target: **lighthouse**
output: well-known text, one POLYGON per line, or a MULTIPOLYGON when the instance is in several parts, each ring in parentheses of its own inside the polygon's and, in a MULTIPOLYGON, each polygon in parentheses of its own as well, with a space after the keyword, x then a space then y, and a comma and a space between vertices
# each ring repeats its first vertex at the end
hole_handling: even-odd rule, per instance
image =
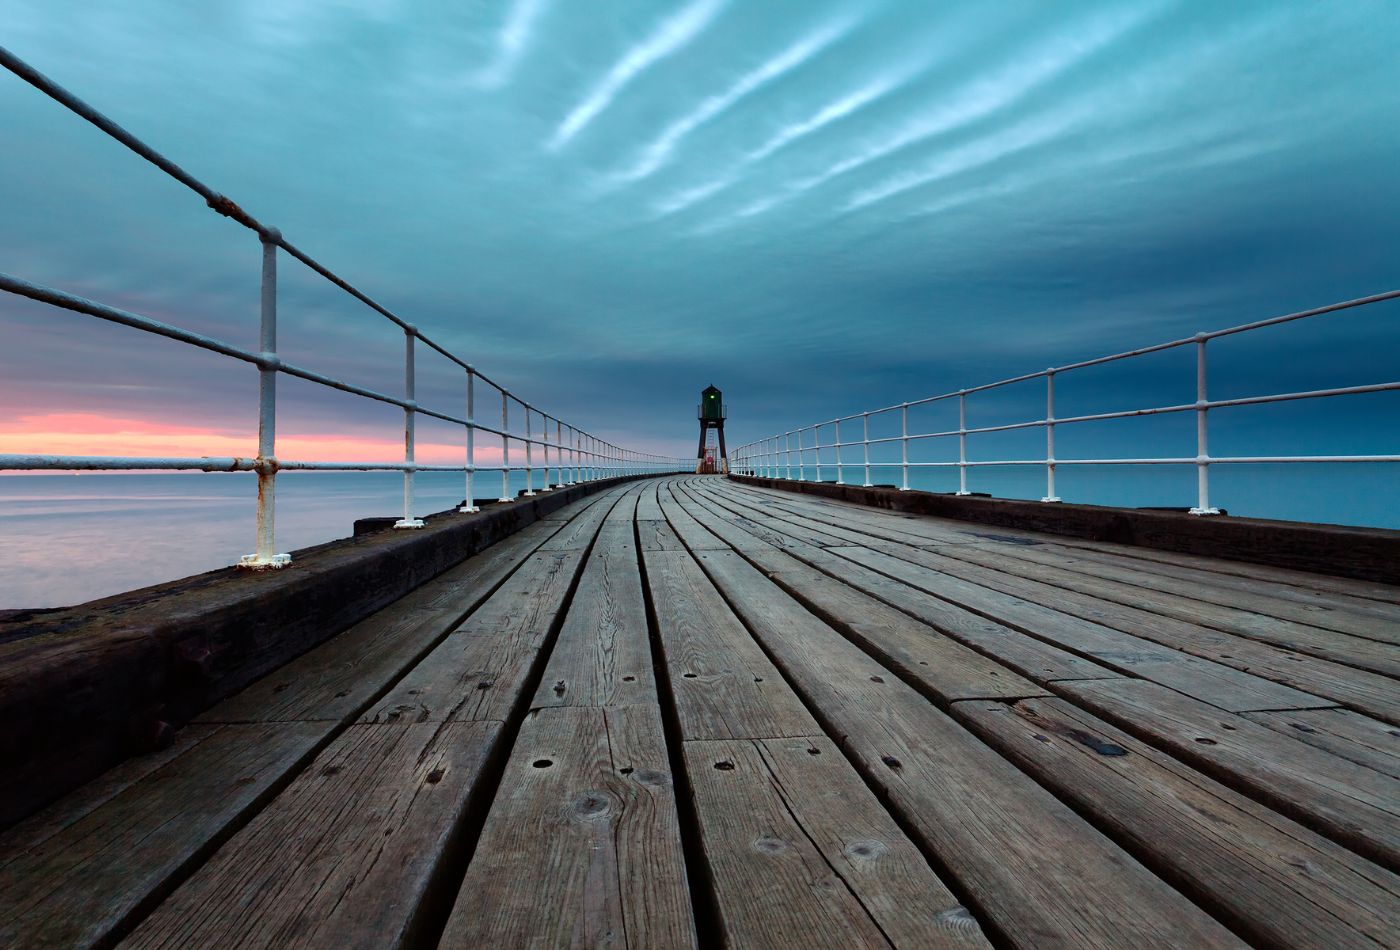
POLYGON ((724 435, 725 408, 721 391, 712 384, 702 391, 697 412, 700 428, 696 473, 728 472, 724 435), (706 446, 710 429, 717 433, 718 443, 717 454, 714 446, 706 446))

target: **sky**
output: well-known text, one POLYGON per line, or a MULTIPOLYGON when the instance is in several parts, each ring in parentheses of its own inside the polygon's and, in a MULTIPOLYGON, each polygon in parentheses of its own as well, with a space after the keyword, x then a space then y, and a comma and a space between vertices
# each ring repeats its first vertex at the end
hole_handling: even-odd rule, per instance
MULTIPOLYGON (((698 392, 712 382, 726 393, 729 445, 823 419, 1400 286, 1400 9, 1394 2, 925 2, 921 0, 679 0, 672 2, 313 0, 0 0, 0 41, 413 323, 540 407, 617 442, 676 456, 694 454, 698 392)), ((248 346, 256 344, 259 253, 256 237, 9 73, 0 78, 0 270, 248 346)), ((254 455, 257 375, 251 368, 97 321, 8 297, 0 303, 0 453, 254 455)), ((1213 343, 1211 396, 1247 395, 1399 379, 1400 303, 1213 343)), ((364 307, 284 258, 278 343, 285 358, 392 393, 401 385, 402 334, 364 307)), ((1217 453, 1395 452, 1397 399, 1388 394, 1220 414, 1217 453)), ((394 460, 401 412, 284 379, 278 400, 280 457, 394 460)), ((1194 400, 1191 354, 1180 351, 1061 378, 1059 415, 1194 400)), ((1061 454, 1194 454, 1187 419, 1108 425, 1061 437, 1061 454)), ((1032 417, 1044 410, 1039 383, 981 399, 972 424, 1032 417)), ((462 372, 422 355, 419 400, 460 414, 462 372)), ((420 460, 458 462, 462 437, 450 425, 420 421, 420 460)), ((984 439, 978 452, 1039 451, 1033 441, 984 439)))

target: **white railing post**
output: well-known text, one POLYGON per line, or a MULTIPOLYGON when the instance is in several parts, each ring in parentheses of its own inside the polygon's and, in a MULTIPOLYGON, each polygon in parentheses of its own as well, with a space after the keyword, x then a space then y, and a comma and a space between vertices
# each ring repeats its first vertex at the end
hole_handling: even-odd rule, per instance
POLYGON ((844 473, 842 453, 842 441, 840 428, 840 418, 835 421, 835 433, 836 465, 837 473, 836 484, 840 485, 844 483, 844 473))
POLYGON ((541 412, 542 438, 542 448, 544 459, 544 477, 541 492, 548 492, 552 490, 552 484, 550 476, 550 457, 549 452, 550 444, 548 440, 549 432, 549 417, 541 412))
POLYGON ((796 431, 797 441, 797 452, 799 481, 806 482, 805 473, 805 450, 803 446, 803 441, 802 434, 804 430, 800 428, 796 431))
POLYGON ((966 495, 970 494, 967 488, 966 443, 966 415, 965 411, 966 397, 965 391, 959 391, 959 489, 955 494, 960 495, 966 495))
POLYGON ((556 479, 556 488, 564 488, 568 483, 564 467, 566 459, 564 454, 565 448, 562 433, 562 421, 556 419, 556 479))
POLYGON ((814 432, 815 468, 815 479, 818 483, 822 482, 821 448, 820 433, 821 424, 816 424, 812 427, 814 432))
POLYGON ((909 481, 909 469, 908 446, 909 441, 908 422, 908 410, 909 406, 906 401, 901 407, 901 438, 902 460, 901 464, 902 476, 901 492, 910 490, 909 481))
POLYGON ((277 250, 280 233, 273 228, 261 233, 260 347, 262 360, 259 364, 259 415, 258 454, 256 472, 258 490, 256 514, 256 553, 241 557, 238 566, 256 570, 282 568, 292 563, 287 553, 275 553, 275 483, 277 468, 275 449, 277 350, 277 250))
POLYGON ((1207 367, 1206 347, 1209 337, 1203 333, 1197 333, 1196 338, 1197 364, 1196 368, 1197 392, 1196 409, 1197 431, 1197 453, 1195 461, 1198 479, 1198 501, 1196 506, 1190 509, 1190 514, 1202 516, 1219 515, 1221 510, 1210 505, 1209 494, 1209 460, 1207 421, 1208 406, 1207 367))
POLYGON ((793 476, 792 451, 791 442, 792 432, 790 431, 784 434, 785 479, 791 481, 793 476))
POLYGON ((413 516, 414 488, 415 423, 416 413, 415 392, 416 388, 415 349, 416 328, 408 325, 405 329, 405 399, 408 404, 405 408, 404 437, 404 452, 405 464, 403 488, 404 508, 404 517, 392 526, 397 529, 418 529, 424 527, 424 521, 413 516))
POLYGON ((466 424, 466 450, 467 464, 465 476, 465 490, 466 494, 463 504, 458 510, 462 513, 474 513, 479 511, 479 507, 474 504, 474 436, 475 432, 474 417, 474 370, 467 368, 466 424))
POLYGON ((502 389, 501 394, 501 407, 502 479, 502 492, 498 502, 503 503, 513 502, 509 488, 509 440, 507 434, 508 430, 508 394, 502 389))
POLYGON ((1040 501, 1051 503, 1062 501, 1056 494, 1055 479, 1054 414, 1054 386, 1055 368, 1046 369, 1046 397, 1047 401, 1046 418, 1046 470, 1047 486, 1046 495, 1040 501))
POLYGON ((525 419, 526 471, 527 478, 525 496, 534 498, 535 494, 533 487, 533 441, 532 434, 531 409, 528 405, 521 403, 524 409, 525 419))
POLYGON ((863 430, 864 472, 863 487, 872 487, 869 442, 869 411, 862 414, 863 430))

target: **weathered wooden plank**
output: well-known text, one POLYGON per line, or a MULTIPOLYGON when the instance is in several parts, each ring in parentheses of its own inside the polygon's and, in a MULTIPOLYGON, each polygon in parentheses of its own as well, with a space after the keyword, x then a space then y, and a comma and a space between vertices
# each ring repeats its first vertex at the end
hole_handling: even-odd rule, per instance
POLYGON ((685 547, 669 524, 663 520, 637 520, 636 527, 641 550, 646 551, 652 550, 683 551, 685 547))
POLYGON ((1372 948, 1394 939, 1400 914, 1400 878, 1193 770, 1164 753, 1135 740, 1063 700, 1032 700, 1009 703, 972 701, 955 703, 952 714, 1125 846, 1132 853, 1251 942, 1268 946, 1288 946, 1372 948))
POLYGON ((507 721, 515 708, 528 676, 559 617, 584 555, 582 550, 538 551, 462 624, 454 630, 360 718, 365 722, 394 722, 507 721))
MULTIPOLYGON (((743 548, 746 558, 771 574, 777 574, 789 568, 793 558, 913 618, 994 659, 1038 684, 1059 679, 1109 677, 1118 675, 1100 664, 1040 641, 838 556, 835 549, 822 549, 794 542, 781 551, 773 548, 743 548)), ((723 535, 727 540, 742 531, 737 522, 730 525, 723 535)))
MULTIPOLYGON (((913 546, 926 543, 931 539, 918 530, 927 527, 917 522, 910 524, 905 518, 875 509, 850 510, 850 506, 835 504, 828 508, 803 500, 789 501, 785 499, 766 500, 749 494, 747 489, 711 489, 704 493, 709 497, 726 505, 738 513, 781 521, 792 529, 810 532, 821 532, 827 539, 825 544, 841 544, 873 547, 876 539, 913 546)), ((945 532, 941 529, 936 536, 942 538, 945 532)))
POLYGON ((821 730, 754 641, 689 553, 644 552, 647 581, 656 616, 663 657, 676 706, 684 739, 753 738, 820 735, 821 730))
MULTIPOLYGON (((1304 656, 1267 643, 1139 609, 1026 577, 1044 574, 1040 565, 1030 564, 964 544, 952 553, 941 545, 938 552, 878 541, 880 552, 985 587, 1146 639, 1251 675, 1238 682, 1254 685, 1256 675, 1321 699, 1344 703, 1389 720, 1400 721, 1400 694, 1386 677, 1311 656, 1304 656)), ((1214 702, 1223 690, 1230 693, 1234 687, 1230 676, 1210 667, 1195 666, 1186 670, 1167 669, 1173 688, 1202 691, 1197 694, 1214 702), (1197 680, 1190 688, 1186 676, 1197 680)), ((1251 691, 1241 694, 1246 707, 1279 708, 1298 705, 1298 695, 1251 691)), ((1146 675, 1141 665, 1145 658, 1140 656, 1136 674, 1146 675)), ((844 537, 857 538, 857 532, 844 532, 844 537)), ((794 521, 812 523, 794 515, 794 521)))
POLYGON ((1298 740, 1392 777, 1400 778, 1400 728, 1347 710, 1335 709, 1244 713, 1244 717, 1298 740))
MULTIPOLYGON (((72 823, 9 854, 0 869, 0 946, 83 946, 108 942, 133 924, 148 905, 175 886, 179 879, 227 836, 270 795, 284 775, 308 758, 329 727, 321 722, 222 726, 183 754, 124 789, 72 823)), ((27 822, 14 828, 14 837, 21 840, 29 833, 27 822)), ((43 829, 49 821, 43 811, 30 820, 43 829)))
POLYGON ((607 709, 581 707, 535 710, 525 720, 440 943, 442 947, 611 946, 641 948, 694 946, 696 942, 670 771, 658 712, 654 707, 631 706, 607 709))
POLYGON ((937 517, 885 511, 858 504, 726 482, 723 491, 752 500, 761 499, 775 510, 785 510, 864 527, 871 524, 925 537, 940 548, 948 544, 981 543, 995 536, 1035 542, 1044 551, 1071 550, 1082 556, 1111 559, 1123 566, 1155 571, 1162 567, 1173 567, 1210 576, 1216 585, 1231 577, 1243 588, 1288 596, 1306 603, 1309 597, 1340 598, 1349 606, 1367 602, 1386 611, 1400 602, 1400 586, 1305 572, 1299 570, 1158 549, 1005 528, 971 524, 937 517))
POLYGON ((1301 653, 1386 675, 1400 676, 1400 646, 1218 605, 1069 571, 1021 556, 1029 549, 1017 548, 1016 556, 965 545, 947 550, 949 556, 1089 594, 1098 599, 1117 603, 1195 624, 1208 626, 1301 653))
POLYGON ((400 947, 413 940, 418 910, 434 882, 501 728, 497 722, 352 724, 311 766, 151 914, 126 942, 131 947, 281 946, 400 947))
MULTIPOLYGON (((1089 590, 1102 599, 1125 603, 1141 602, 1146 609, 1168 616, 1204 623, 1247 636, 1258 636, 1278 643, 1281 638, 1294 637, 1302 644, 1326 644, 1329 635, 1341 645, 1354 646, 1353 641, 1379 641, 1393 647, 1400 643, 1400 627, 1392 620, 1383 620, 1315 606, 1306 606, 1255 593, 1213 590, 1209 585, 1155 575, 1147 570, 1128 570, 1099 562, 1081 561, 1059 550, 1047 551, 1038 546, 998 545, 993 552, 981 547, 961 547, 949 553, 956 557, 970 557, 979 550, 1011 564, 1014 572, 1078 590, 1089 590), (1181 604, 1190 604, 1189 612, 1183 613, 1181 604)), ((1391 650, 1392 658, 1400 654, 1391 650)))
POLYGON ((1140 547, 1058 538, 1056 542, 1082 549, 1106 552, 1140 561, 1147 561, 1205 571, 1253 581, 1290 586, 1305 591, 1317 591, 1325 594, 1336 593, 1355 598, 1371 600, 1386 604, 1400 604, 1400 586, 1377 582, 1312 573, 1295 569, 1140 547))
MULTIPOLYGON (((1046 690, 996 662, 896 610, 792 559, 769 577, 732 552, 706 552, 701 563, 728 600, 735 605, 749 625, 798 632, 822 621, 836 628, 882 663, 941 702, 970 698, 1013 698, 1048 695, 1046 690), (774 596, 774 583, 783 589, 789 597, 774 596)), ((776 551, 767 561, 770 567, 786 556, 776 551)))
POLYGON ((592 543, 598 529, 616 504, 633 486, 621 486, 605 493, 598 502, 572 518, 541 546, 541 551, 563 551, 586 550, 592 543))
POLYGON ((684 742, 685 759, 726 941, 733 946, 810 947, 892 946, 907 947, 964 947, 988 945, 973 917, 947 889, 827 738, 684 742))
POLYGON ((1347 704, 1390 720, 1400 721, 1400 694, 1392 679, 1240 636, 1170 618, 971 563, 926 551, 908 552, 910 562, 1065 613, 1121 631, 1336 702, 1347 704))
POLYGON ((160 750, 129 758, 25 820, 0 833, 0 868, 17 859, 25 852, 38 849, 50 838, 57 835, 163 767, 182 756, 216 732, 218 726, 191 724, 175 733, 170 745, 160 750))
POLYGON ((199 716, 199 722, 289 721, 318 719, 340 722, 352 716, 477 607, 560 526, 555 523, 536 523, 496 544, 334 638, 260 680, 199 716))
MULTIPOLYGON (((1003 595, 996 591, 933 571, 886 553, 858 547, 829 548, 829 552, 886 575, 897 583, 911 586, 1021 631, 1011 642, 1023 644, 1032 637, 1087 656, 1115 670, 1158 680, 1233 708, 1278 708, 1331 705, 1329 702, 1222 665, 1210 663, 1117 631, 1054 611, 1028 600, 1003 595)), ((844 580, 844 574, 827 563, 821 568, 844 580)), ((912 557, 926 552, 904 548, 912 557)), ((1048 672, 1037 678, 1043 682, 1053 678, 1048 672)), ((769 522, 781 530, 784 522, 774 520, 769 522)), ((1018 666, 1010 657, 998 654, 1011 665, 1018 666)))
MULTIPOLYGON (((829 626, 815 621, 801 626, 767 621, 750 599, 735 602, 751 622, 753 630, 812 709, 818 710, 830 734, 842 736, 842 748, 910 829, 927 853, 934 854, 974 900, 974 910, 1016 946, 1234 946, 1234 940, 1201 912, 1075 815, 1072 811, 829 626)), ((706 553, 706 564, 728 556, 735 571, 752 570, 733 554, 706 553)), ((788 596, 775 588, 769 596, 780 599, 788 596)))
POLYGON ((702 524, 740 550, 769 546, 784 548, 801 545, 819 548, 851 543, 842 538, 834 529, 816 528, 809 524, 800 526, 784 523, 779 531, 769 526, 770 514, 754 508, 751 515, 739 509, 723 509, 716 506, 708 494, 686 490, 683 486, 675 489, 674 493, 685 509, 702 524))
POLYGON ((638 498, 644 486, 640 483, 634 483, 626 488, 606 515, 604 520, 605 524, 612 523, 621 523, 630 526, 635 519, 635 515, 638 498))
POLYGON ((679 505, 672 493, 673 482, 662 483, 658 490, 658 504, 669 524, 685 546, 692 550, 716 550, 726 548, 725 544, 710 533, 685 510, 679 505))
POLYGON ((578 516, 590 507, 611 497, 625 488, 625 486, 619 486, 581 498, 546 515, 542 520, 548 520, 560 522, 567 522, 578 516))
POLYGON ((665 519, 657 500, 657 491, 662 480, 655 479, 645 483, 639 498, 637 510, 635 516, 638 521, 660 521, 665 519))
MULTIPOLYGON (((1175 587, 1176 591, 1226 605, 1245 606, 1247 602, 1259 602, 1263 612, 1273 614, 1273 606, 1288 604, 1288 609, 1302 608, 1304 612, 1293 615, 1293 619, 1335 629, 1347 629, 1309 618, 1333 614, 1348 622, 1353 615, 1392 625, 1384 639, 1395 643, 1394 625, 1400 625, 1400 605, 1354 596, 1340 592, 1303 587, 1159 561, 1146 561, 1116 553, 1075 546, 1052 544, 1043 545, 1042 550, 1065 554, 1064 563, 1083 573, 1094 574, 1097 565, 1104 565, 1120 572, 1123 579, 1142 576, 1155 583, 1159 581, 1187 582, 1188 588, 1175 587)), ((1363 636, 1365 631, 1351 630, 1363 636)))
POLYGON ((567 612, 532 705, 536 708, 559 706, 617 706, 633 704, 658 705, 639 566, 631 525, 604 523, 567 612))
POLYGON ((1167 751, 1225 783, 1391 869, 1400 868, 1400 781, 1153 683, 1140 680, 1114 680, 1056 684, 1056 690, 1127 731, 1167 751))
MULTIPOLYGON (((813 563, 804 551, 799 558, 835 579, 901 611, 1006 666, 1034 682, 1041 684, 1066 679, 1115 677, 1119 674, 1092 660, 1028 636, 1016 630, 859 565, 839 558, 813 563)), ((751 555, 753 562, 766 570, 778 573, 788 564, 771 553, 758 552, 751 555)))
POLYGON ((1265 709, 1312 708, 1333 705, 1331 701, 1119 631, 1041 606, 1032 600, 1009 595, 883 553, 859 548, 843 548, 840 555, 1055 645, 1089 657, 1114 670, 1157 682, 1233 711, 1265 709))

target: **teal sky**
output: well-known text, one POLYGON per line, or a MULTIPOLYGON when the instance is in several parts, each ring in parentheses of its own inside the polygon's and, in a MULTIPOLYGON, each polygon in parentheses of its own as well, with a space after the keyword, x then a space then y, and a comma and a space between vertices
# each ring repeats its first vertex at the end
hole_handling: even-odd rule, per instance
MULTIPOLYGON (((1400 6, 1392 2, 976 3, 693 0, 679 3, 516 0, 488 3, 0 0, 0 41, 389 305, 540 405, 615 438, 678 454, 692 453, 696 394, 714 381, 731 404, 731 444, 781 428, 1226 325, 1388 289, 1400 282, 1400 6)), ((256 339, 257 241, 101 134, 8 74, 0 75, 0 269, 250 345, 256 339)), ((168 419, 172 411, 214 431, 251 433, 255 415, 252 373, 69 316, 1 300, 0 400, 10 407, 168 419)), ((1400 338, 1394 304, 1222 348, 1218 396, 1394 379, 1400 338)), ((401 338, 355 303, 290 267, 284 270, 283 343, 288 356, 377 387, 397 387, 401 338)), ((1373 437, 1395 421, 1395 400, 1362 399, 1343 425, 1322 422, 1336 407, 1277 410, 1236 448, 1271 451, 1396 451, 1373 437)), ((1068 410, 1095 411, 1183 398, 1190 367, 1165 359, 1067 388, 1068 410)), ((398 413, 289 384, 283 427, 393 436, 398 413)), ((424 399, 458 409, 460 377, 425 363, 424 399)), ((1141 454, 1157 436, 1118 428, 1120 455, 1141 454)))

